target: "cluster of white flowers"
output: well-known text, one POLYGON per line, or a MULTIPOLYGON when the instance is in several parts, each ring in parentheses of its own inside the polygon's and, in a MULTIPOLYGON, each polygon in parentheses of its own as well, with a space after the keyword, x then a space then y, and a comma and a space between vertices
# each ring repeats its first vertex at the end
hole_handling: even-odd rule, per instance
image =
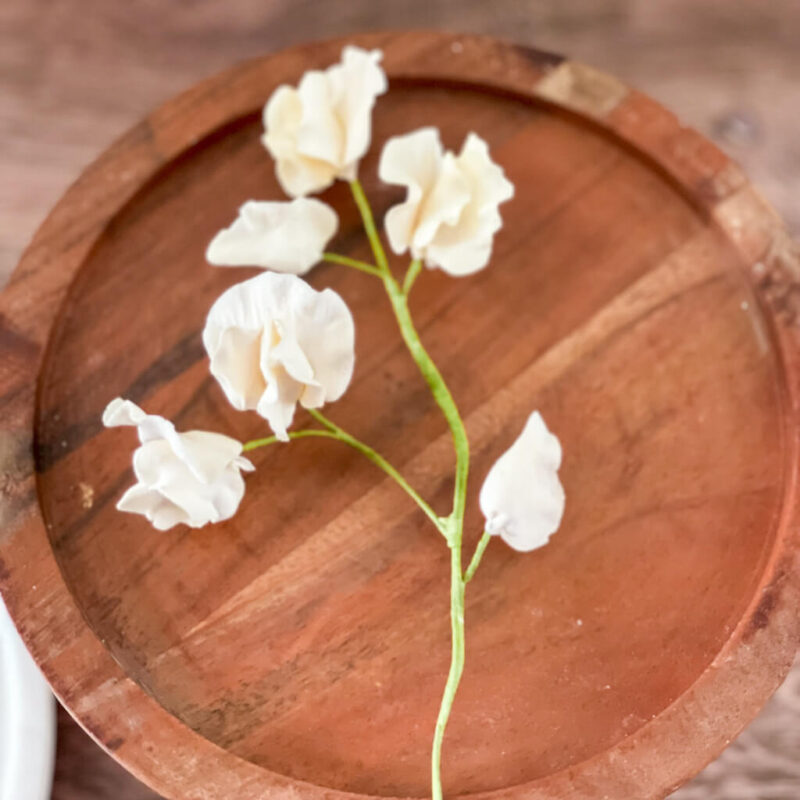
MULTIPOLYGON (((267 421, 277 438, 285 441, 298 403, 311 410, 342 397, 353 375, 355 334, 352 315, 343 299, 331 289, 316 291, 300 277, 318 263, 338 226, 337 212, 324 203, 306 196, 324 189, 337 179, 354 180, 371 140, 373 106, 388 87, 379 52, 345 47, 341 62, 326 70, 306 72, 298 87, 280 86, 265 105, 263 144, 275 160, 277 179, 292 201, 246 201, 231 225, 214 236, 206 252, 209 263, 220 266, 255 266, 269 271, 229 288, 211 307, 203 334, 212 374, 235 409, 256 411, 267 421)), ((498 206, 512 197, 515 189, 492 159, 486 142, 474 133, 468 134, 458 155, 444 149, 438 129, 428 127, 387 140, 380 157, 379 178, 406 188, 406 200, 388 210, 383 224, 392 249, 454 276, 469 275, 487 266, 495 237, 502 224, 498 206)), ((103 418, 106 426, 136 425, 142 443, 133 456, 137 483, 119 500, 119 509, 143 514, 160 530, 182 523, 195 527, 232 517, 245 491, 241 471, 253 469, 239 442, 219 434, 197 431, 177 433, 171 423, 118 398, 110 404, 103 418)), ((560 523, 565 498, 557 473, 561 457, 559 444, 538 413, 533 413, 520 437, 490 470, 479 497, 489 533, 499 535, 517 550, 530 550, 544 544, 560 523)))

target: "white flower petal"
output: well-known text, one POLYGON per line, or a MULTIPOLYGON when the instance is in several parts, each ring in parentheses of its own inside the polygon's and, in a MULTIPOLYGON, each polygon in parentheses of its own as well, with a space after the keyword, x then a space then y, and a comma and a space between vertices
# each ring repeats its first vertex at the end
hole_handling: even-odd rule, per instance
POLYGON ((133 458, 133 471, 139 482, 151 488, 156 488, 161 480, 162 465, 178 461, 174 452, 166 440, 160 439, 150 441, 143 444, 134 451, 133 458))
POLYGON ((481 137, 474 133, 470 133, 467 137, 457 160, 463 174, 468 177, 472 185, 473 196, 481 202, 476 204, 481 211, 485 208, 496 209, 497 205, 511 199, 514 195, 514 186, 505 176, 503 169, 492 160, 489 151, 488 145, 481 137))
MULTIPOLYGON (((201 481, 208 484, 214 484, 227 469, 229 465, 238 459, 242 452, 242 444, 233 438, 214 432, 195 430, 178 434, 178 440, 172 447, 181 460, 186 464, 194 475, 201 481)), ((241 459, 249 464, 247 459, 241 459)))
POLYGON ((523 431, 511 447, 493 465, 481 489, 479 503, 486 520, 487 533, 501 536, 510 546, 519 551, 529 551, 545 545, 549 538, 559 527, 564 512, 565 496, 558 475, 561 459, 561 447, 557 437, 548 430, 540 414, 534 411, 530 416, 523 431))
POLYGON ((427 267, 439 267, 455 277, 470 274, 486 266, 491 254, 494 235, 503 224, 497 206, 513 196, 513 186, 505 177, 502 169, 491 160, 486 143, 475 134, 469 134, 459 155, 443 153, 437 130, 424 128, 407 135, 390 139, 384 147, 379 166, 379 175, 384 182, 406 186, 406 200, 387 211, 384 224, 391 247, 397 254, 410 250, 413 258, 423 258, 427 267))
POLYGON ((262 137, 262 142, 277 161, 293 157, 296 153, 296 137, 302 121, 303 107, 298 93, 295 88, 285 85, 280 85, 275 91, 265 105, 263 111, 262 120, 265 131, 262 137))
POLYGON ((211 361, 210 368, 234 408, 255 410, 266 419, 277 436, 285 440, 298 401, 307 407, 319 407, 340 397, 350 382, 354 365, 354 325, 351 313, 340 296, 330 289, 319 292, 294 275, 267 272, 230 288, 211 307, 203 334, 203 341, 211 361))
POLYGON ((263 117, 265 133, 262 137, 262 143, 276 161, 276 174, 282 187, 290 196, 299 197, 325 188, 335 180, 335 169, 331 164, 313 159, 298 152, 297 141, 302 121, 303 111, 301 99, 296 89, 288 86, 280 86, 265 105, 263 117))
POLYGON ((137 425, 142 443, 134 452, 133 467, 138 482, 127 490, 117 505, 120 510, 144 515, 158 530, 166 530, 177 524, 185 524, 195 528, 229 518, 236 511, 244 493, 244 481, 239 471, 253 469, 253 465, 241 455, 243 446, 237 440, 213 432, 197 431, 178 433, 169 421, 155 415, 148 415, 133 403, 118 398, 110 403, 103 416, 106 426, 137 425), (160 429, 165 435, 156 435, 160 429))
POLYGON ((214 365, 212 372, 221 385, 233 407, 241 412, 255 407, 266 388, 266 381, 258 363, 263 331, 258 327, 235 327, 229 326, 218 331, 214 345, 214 365))
POLYGON ((102 422, 105 427, 128 426, 137 426, 147 415, 141 408, 131 401, 117 397, 109 402, 103 413, 102 422))
MULTIPOLYGON (((223 474, 213 485, 211 498, 218 517, 217 521, 223 521, 233 517, 238 509, 245 490, 245 481, 238 469, 228 469, 223 474)), ((251 471, 254 468, 250 462, 245 460, 251 471)))
POLYGON ((459 169, 458 164, 453 154, 448 152, 442 159, 439 172, 420 206, 418 218, 411 244, 412 255, 417 258, 425 254, 425 248, 432 244, 443 226, 454 226, 458 224, 464 210, 471 198, 470 187, 459 169))
POLYGON ((255 408, 258 414, 266 420, 276 437, 282 441, 289 441, 288 430, 292 423, 297 403, 303 392, 303 385, 286 376, 276 375, 270 383, 268 388, 259 400, 255 408))
POLYGON ((351 180, 356 177, 358 162, 367 151, 371 138, 371 116, 376 97, 386 91, 387 85, 385 74, 379 65, 382 55, 379 50, 369 52, 353 47, 345 47, 341 62, 323 71, 310 71, 304 75, 297 89, 286 86, 279 87, 266 104, 263 115, 265 130, 262 142, 275 160, 277 177, 287 194, 296 197, 322 190, 337 178, 351 180))
POLYGON ((116 508, 125 512, 141 514, 146 516, 154 506, 160 502, 161 498, 157 491, 141 483, 137 483, 127 489, 118 502, 116 508))
POLYGON ((345 143, 345 130, 337 118, 336 99, 330 85, 327 74, 319 71, 311 71, 304 75, 298 87, 298 94, 302 107, 302 118, 300 127, 297 133, 297 149, 299 154, 332 165, 341 164, 345 143))
POLYGON ((297 383, 318 385, 314 378, 314 370, 296 337, 296 331, 292 331, 288 336, 281 326, 276 324, 274 328, 280 331, 274 342, 265 347, 263 343, 268 340, 262 340, 262 370, 266 376, 277 370, 282 370, 297 383))
POLYGON ((380 179, 386 183, 404 186, 407 190, 406 201, 389 209, 385 217, 384 225, 391 248, 397 254, 403 253, 410 247, 419 208, 429 188, 436 180, 443 156, 443 150, 438 129, 427 127, 405 135, 393 137, 386 141, 381 154, 378 171, 380 179))
POLYGON ((151 489, 141 484, 135 484, 126 491, 116 506, 119 511, 144 515, 157 530, 166 530, 178 524, 189 524, 191 518, 185 510, 173 503, 156 490, 151 489))
POLYGON ((118 397, 111 401, 105 409, 102 419, 104 426, 108 427, 127 426, 137 426, 139 438, 142 443, 156 439, 168 438, 173 439, 176 435, 173 423, 160 416, 146 414, 142 409, 132 402, 118 397))
MULTIPOLYGON (((172 506, 181 510, 187 516, 182 522, 190 527, 199 528, 211 523, 217 523, 224 520, 214 500, 213 489, 197 481, 191 476, 175 470, 172 474, 168 475, 158 490, 160 495, 172 506)), ((231 502, 235 510, 238 506, 244 491, 244 483, 240 475, 241 491, 238 497, 232 495, 231 502)), ((154 515, 153 524, 158 527, 158 517, 154 515)), ((163 511, 164 504, 158 509, 163 511)))
POLYGON ((290 202, 265 202, 249 201, 240 208, 238 217, 229 227, 218 232, 207 248, 206 257, 209 263, 219 266, 257 266, 281 272, 303 274, 321 260, 324 249, 337 230, 339 218, 329 206, 315 199, 299 198, 290 202))
POLYGON ((158 501, 149 511, 146 515, 148 519, 157 530, 164 531, 169 529, 178 524, 185 524, 192 527, 201 527, 197 524, 192 524, 192 519, 189 513, 179 506, 173 503, 163 496, 159 495, 158 501))
POLYGON ((352 46, 346 46, 343 51, 341 67, 334 66, 330 71, 330 79, 333 93, 339 100, 337 107, 346 123, 344 127, 346 138, 342 159, 344 166, 342 178, 349 180, 356 177, 355 165, 367 152, 371 139, 371 115, 377 97, 387 91, 388 85, 385 73, 379 65, 382 58, 382 52, 378 50, 368 51, 352 46))
POLYGON ((333 289, 327 288, 313 297, 307 296, 295 304, 294 319, 295 326, 292 333, 301 349, 308 357, 313 369, 313 380, 303 381, 308 386, 318 386, 324 390, 323 400, 311 405, 304 401, 305 407, 320 407, 323 403, 336 401, 343 395, 350 382, 354 367, 354 348, 355 330, 352 315, 342 298, 333 289))
POLYGON ((485 267, 490 260, 494 239, 490 236, 484 239, 478 239, 450 244, 433 243, 426 248, 426 265, 430 267, 439 267, 444 271, 454 277, 463 277, 474 273, 485 267))

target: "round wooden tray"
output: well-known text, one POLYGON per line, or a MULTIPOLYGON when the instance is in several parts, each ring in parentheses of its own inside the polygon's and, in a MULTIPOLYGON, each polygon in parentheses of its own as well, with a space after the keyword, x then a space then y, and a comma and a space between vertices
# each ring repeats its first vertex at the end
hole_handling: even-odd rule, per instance
MULTIPOLYGON (((414 313, 465 414, 474 452, 468 542, 481 531, 475 493, 490 464, 512 441, 530 410, 539 407, 564 444, 567 515, 549 547, 524 556, 494 542, 468 594, 468 666, 444 747, 446 792, 500 798, 660 798, 715 756, 758 710, 788 668, 798 638, 797 491, 800 275, 796 251, 774 215, 726 156, 651 100, 584 65, 484 38, 395 33, 352 37, 351 42, 383 49, 392 90, 377 103, 373 146, 361 174, 380 216, 399 194, 376 181, 376 157, 386 136, 435 123, 452 148, 472 129, 484 136, 516 186, 490 268, 466 280, 426 272, 414 290, 414 313)), ((217 429, 245 439, 264 432, 263 420, 231 410, 209 373, 199 334, 207 309, 222 289, 252 273, 206 266, 203 248, 246 198, 280 198, 272 163, 259 143, 261 106, 277 85, 338 60, 341 40, 300 47, 239 66, 167 103, 113 146, 73 186, 40 229, 1 299, 2 459, 0 586, 23 637, 63 702, 99 743, 148 784, 170 798, 261 800, 266 797, 426 796, 431 733, 448 662, 448 553, 421 514, 365 460, 334 443, 308 440, 258 452, 242 511, 224 526, 159 533, 113 506, 131 479, 132 435, 100 429, 101 411, 119 393, 187 427, 217 429)), ((330 416, 392 458, 436 506, 446 507, 453 461, 446 429, 400 340, 377 281, 328 264, 312 271, 312 283, 336 287, 355 312, 358 336, 355 382, 330 416)), ((366 257, 366 244, 344 185, 325 193, 343 220, 332 249, 366 257)))

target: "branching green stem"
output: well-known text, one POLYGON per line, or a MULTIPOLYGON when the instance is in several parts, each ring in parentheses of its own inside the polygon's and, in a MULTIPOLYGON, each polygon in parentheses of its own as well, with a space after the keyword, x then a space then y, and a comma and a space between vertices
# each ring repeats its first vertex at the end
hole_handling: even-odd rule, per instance
POLYGON ((345 256, 329 252, 325 252, 322 256, 323 261, 329 262, 350 267, 361 271, 376 277, 383 278, 383 273, 374 266, 365 262, 345 256))
MULTIPOLYGON (((290 440, 300 439, 310 437, 315 437, 336 438, 328 431, 323 431, 313 429, 309 430, 292 431, 288 433, 290 440)), ((248 452, 253 450, 280 442, 277 436, 270 436, 268 437, 251 440, 245 443, 242 448, 243 452, 248 452)))
POLYGON ((430 506, 407 481, 398 470, 389 463, 385 458, 372 448, 349 434, 322 414, 319 410, 309 408, 309 413, 319 422, 326 427, 333 437, 357 450, 388 475, 412 498, 440 532, 444 534, 443 525, 441 519, 430 506))
POLYGON ((422 269, 422 263, 421 259, 415 259, 410 264, 403 283, 403 293, 407 298, 412 288, 422 269))
POLYGON ((478 543, 472 558, 464 574, 464 580, 465 584, 471 580, 475 573, 480 563, 484 553, 491 539, 491 535, 486 531, 484 531, 481 538, 478 543))
MULTIPOLYGON (((288 435, 291 440, 313 437, 319 437, 333 439, 346 444, 358 451, 395 481, 414 501, 444 536, 443 525, 441 519, 430 506, 396 469, 382 456, 372 448, 352 436, 329 420, 316 410, 308 410, 312 416, 325 426, 325 430, 311 429, 289 432, 288 435)), ((257 448, 274 444, 279 441, 276 435, 250 441, 243 445, 243 452, 248 452, 257 448)))
POLYGON ((438 368, 423 346, 411 316, 406 297, 394 279, 384 277, 384 284, 399 326, 402 336, 411 355, 428 385, 450 428, 456 455, 456 468, 454 494, 453 517, 457 524, 452 533, 460 538, 466 502, 466 495, 469 466, 469 444, 465 428, 456 404, 438 368))
POLYGON ((364 227, 373 252, 378 269, 385 275, 391 275, 388 263, 374 220, 370 205, 359 180, 356 179, 350 182, 351 191, 361 216, 364 227))
POLYGON ((422 344, 408 307, 408 294, 421 269, 421 262, 415 260, 411 264, 401 287, 392 275, 368 201, 358 180, 354 180, 350 184, 354 199, 359 209, 377 267, 380 272, 404 341, 449 425, 456 455, 456 462, 453 511, 440 528, 444 532, 451 550, 451 615, 452 643, 451 664, 435 729, 432 749, 431 776, 433 800, 442 800, 441 769, 441 752, 446 727, 463 670, 465 657, 464 602, 466 580, 463 574, 461 548, 469 467, 469 444, 464 424, 452 395, 442 375, 422 344))
POLYGON ((451 662, 435 728, 431 756, 431 776, 432 800, 442 800, 441 763, 441 753, 446 728, 465 664, 465 632, 464 619, 465 583, 461 573, 461 537, 454 536, 451 545, 451 608, 450 612, 451 622, 451 662))
MULTIPOLYGON (((466 493, 469 465, 469 444, 465 428, 456 404, 438 368, 423 346, 412 319, 405 294, 391 274, 386 256, 376 228, 370 207, 359 181, 355 180, 350 184, 357 205, 360 211, 376 262, 383 275, 384 285, 405 343, 443 413, 450 427, 456 454, 456 469, 453 516, 457 520, 463 520, 466 501, 466 493)), ((409 273, 414 268, 413 261, 409 273)))

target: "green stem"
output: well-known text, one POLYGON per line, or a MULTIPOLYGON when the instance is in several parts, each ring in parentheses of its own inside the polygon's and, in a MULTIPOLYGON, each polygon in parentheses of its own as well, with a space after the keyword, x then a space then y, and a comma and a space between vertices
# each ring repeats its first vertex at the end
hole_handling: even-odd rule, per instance
POLYGON ((472 579, 480 563, 484 553, 491 539, 491 535, 486 531, 484 531, 481 538, 478 543, 476 549, 464 575, 464 582, 467 583, 472 579))
POLYGON ((352 436, 326 417, 318 409, 308 409, 310 414, 323 425, 337 438, 360 452, 388 475, 412 498, 440 532, 444 533, 442 520, 429 505, 407 481, 397 469, 390 464, 387 460, 371 447, 352 436))
MULTIPOLYGON (((258 448, 274 444, 281 441, 275 436, 251 440, 245 443, 242 448, 243 452, 248 452, 258 448)), ((305 430, 290 432, 288 433, 290 440, 299 439, 309 437, 315 437, 336 438, 328 431, 313 430, 305 430)))
MULTIPOLYGON (((456 456, 456 468, 454 494, 453 517, 460 523, 463 519, 466 503, 466 495, 469 466, 469 444, 464 424, 454 400, 438 368, 425 349, 415 328, 406 297, 394 279, 384 277, 384 284, 403 338, 410 353, 427 383, 450 428, 456 456)), ((460 536, 460 524, 456 533, 460 536)))
MULTIPOLYGON (((362 217, 363 223, 372 248, 375 260, 383 274, 384 285, 388 295, 404 341, 444 415, 450 428, 456 454, 456 469, 453 516, 463 521, 466 500, 466 491, 469 467, 469 443, 464 425, 454 400, 439 370, 423 346, 412 319, 405 294, 391 274, 385 252, 377 232, 369 203, 358 180, 354 180, 350 184, 353 195, 362 217)), ((415 268, 412 261, 409 272, 415 268)))
POLYGON ((464 617, 465 582, 461 574, 461 545, 460 537, 451 546, 451 662, 447 680, 435 728, 431 757, 432 800, 442 800, 443 795, 441 780, 441 751, 445 732, 465 664, 465 640, 464 617))
POLYGON ((375 223, 370 205, 359 180, 355 179, 349 183, 356 204, 362 218, 363 224, 373 252, 378 269, 385 275, 390 275, 389 265, 375 223))
POLYGON ((403 293, 407 298, 422 269, 422 263, 421 259, 415 259, 410 264, 405 277, 402 289, 403 293))
MULTIPOLYGON (((326 430, 311 429, 289 432, 290 440, 312 437, 319 437, 333 439, 346 444, 359 452, 388 475, 407 493, 434 524, 438 530, 444 534, 442 522, 440 518, 430 506, 396 469, 382 456, 372 448, 349 434, 327 418, 317 410, 309 408, 309 413, 316 419, 325 426, 326 430)), ((280 441, 274 436, 250 441, 243 445, 243 452, 247 452, 260 447, 273 444, 280 441)))
POLYGON ((464 423, 444 378, 422 344, 409 310, 407 295, 421 268, 421 263, 411 262, 402 289, 391 274, 386 255, 377 231, 370 206, 359 180, 350 183, 355 202, 359 209, 377 266, 382 274, 384 285, 404 341, 449 425, 456 455, 456 462, 453 510, 442 529, 451 549, 451 611, 452 645, 451 665, 436 726, 432 751, 432 793, 434 800, 441 800, 441 751, 446 726, 464 666, 464 604, 465 582, 462 575, 461 548, 469 467, 469 444, 464 423))
POLYGON ((326 252, 322 256, 323 261, 329 262, 350 267, 361 271, 376 277, 383 278, 383 273, 374 266, 362 261, 334 253, 326 252))

